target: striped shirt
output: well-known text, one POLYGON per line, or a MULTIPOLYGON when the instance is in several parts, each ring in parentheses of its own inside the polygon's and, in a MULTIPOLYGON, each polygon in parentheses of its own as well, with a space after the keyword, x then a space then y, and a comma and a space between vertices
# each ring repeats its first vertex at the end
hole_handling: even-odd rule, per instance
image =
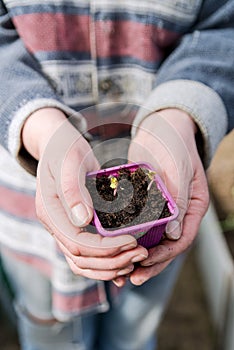
MULTIPOLYGON (((51 279, 53 308, 54 316, 61 320, 66 320, 77 314, 91 310, 104 311, 109 308, 103 282, 87 279, 73 274, 52 238, 37 220, 34 201, 35 193, 35 177, 24 170, 18 153, 21 145, 20 133, 24 122, 29 115, 37 109, 50 106, 59 108, 69 115, 76 115, 79 129, 84 132, 96 127, 100 121, 96 115, 82 117, 78 112, 92 105, 104 105, 110 103, 133 104, 138 112, 135 121, 135 126, 144 116, 144 112, 138 107, 143 105, 155 111, 163 108, 174 107, 180 108, 190 113, 199 127, 204 138, 204 152, 208 162, 226 131, 233 127, 233 92, 230 88, 233 81, 233 46, 234 7, 233 1, 171 0, 144 0, 140 1, 128 0, 48 0, 0 0, 0 25, 2 29, 0 33, 0 113, 1 117, 0 136, 2 147, 0 152, 0 239, 3 249, 9 253, 41 270, 51 279), (227 53, 225 64, 223 60, 223 52, 227 53)), ((113 293, 117 292, 113 284, 113 293)))

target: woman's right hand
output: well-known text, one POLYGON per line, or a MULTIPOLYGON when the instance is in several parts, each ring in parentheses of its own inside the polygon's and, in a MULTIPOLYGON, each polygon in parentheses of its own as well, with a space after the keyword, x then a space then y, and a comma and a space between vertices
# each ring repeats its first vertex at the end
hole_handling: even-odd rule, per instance
POLYGON ((111 280, 131 272, 134 268, 134 263, 146 259, 149 252, 144 248, 137 245, 137 241, 131 235, 126 235, 115 237, 104 237, 89 232, 84 228, 91 222, 93 215, 92 201, 85 185, 86 173, 99 169, 99 165, 88 143, 60 110, 53 108, 44 108, 32 114, 25 123, 22 134, 24 146, 31 155, 39 161, 37 175, 36 209, 38 217, 45 227, 53 236, 64 255, 71 269, 75 274, 90 278, 102 280, 111 280))

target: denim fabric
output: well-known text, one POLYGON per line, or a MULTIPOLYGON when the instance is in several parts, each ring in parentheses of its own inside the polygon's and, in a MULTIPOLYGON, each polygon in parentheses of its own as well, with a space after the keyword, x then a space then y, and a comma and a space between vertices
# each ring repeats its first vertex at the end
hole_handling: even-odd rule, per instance
MULTIPOLYGON (((72 321, 64 323, 60 322, 56 322, 50 325, 37 323, 28 316, 30 314, 38 318, 49 319, 53 317, 51 310, 50 295, 49 291, 50 287, 50 281, 37 271, 25 263, 15 260, 8 256, 3 254, 3 261, 5 270, 14 289, 16 297, 15 302, 15 306, 18 317, 20 342, 23 350, 120 350, 155 350, 155 338, 156 330, 161 319, 162 313, 166 306, 172 290, 177 275, 183 259, 183 255, 179 257, 164 270, 161 274, 139 287, 133 286, 129 283, 122 291, 118 303, 114 302, 110 298, 110 308, 108 312, 97 314, 92 314, 75 317, 72 321)), ((110 283, 107 283, 107 290, 110 283)))
POLYGON ((7 279, 4 271, 2 265, 1 256, 0 259, 0 300, 1 308, 2 308, 4 312, 4 317, 6 314, 7 319, 9 320, 13 327, 16 327, 15 320, 16 317, 14 309, 12 305, 12 300, 13 296, 7 279))

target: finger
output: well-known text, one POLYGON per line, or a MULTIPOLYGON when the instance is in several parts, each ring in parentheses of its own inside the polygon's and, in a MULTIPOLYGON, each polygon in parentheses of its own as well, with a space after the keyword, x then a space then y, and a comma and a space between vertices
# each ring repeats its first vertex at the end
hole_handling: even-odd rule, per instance
POLYGON ((112 281, 116 286, 120 288, 124 286, 126 284, 128 277, 127 275, 125 276, 118 277, 112 280, 112 281))
POLYGON ((66 248, 61 242, 57 241, 58 245, 65 255, 69 257, 79 268, 84 269, 107 270, 113 270, 122 269, 127 266, 134 263, 139 262, 147 258, 148 254, 147 250, 143 247, 139 246, 134 249, 119 254, 112 257, 99 256, 95 257, 79 256, 74 255, 68 250, 66 248))
POLYGON ((168 222, 165 230, 165 234, 168 239, 174 240, 178 240, 182 234, 183 228, 183 220, 188 209, 190 203, 192 199, 193 187, 193 182, 190 180, 194 178, 194 174, 191 163, 187 157, 185 164, 179 164, 179 163, 171 165, 172 170, 169 174, 173 173, 173 177, 166 177, 167 185, 168 190, 170 194, 175 201, 179 211, 178 215, 175 220, 168 222))
POLYGON ((127 235, 112 237, 103 237, 98 234, 94 234, 87 232, 81 232, 81 229, 72 225, 59 198, 56 194, 55 184, 53 179, 47 172, 46 181, 42 177, 43 187, 40 182, 41 178, 38 179, 38 183, 36 197, 36 205, 38 218, 51 233, 74 255, 95 256, 105 256, 118 254, 119 252, 134 248, 137 246, 137 241, 133 236, 127 235))
POLYGON ((59 196, 63 204, 68 216, 73 223, 78 226, 83 226, 91 220, 93 215, 92 208, 92 202, 88 192, 85 186, 85 175, 87 171, 95 170, 99 168, 98 163, 88 143, 84 138, 71 123, 68 121, 63 123, 61 127, 55 132, 44 151, 40 163, 45 165, 40 167, 41 169, 40 175, 43 176, 42 169, 44 170, 44 175, 47 175, 49 169, 56 184, 56 192, 59 196))
POLYGON ((170 263, 173 260, 171 259, 165 262, 161 263, 154 264, 153 266, 147 267, 138 267, 131 273, 130 274, 129 278, 132 284, 137 285, 137 286, 141 285, 151 278, 157 275, 163 271, 170 263))
POLYGON ((94 156, 92 151, 86 140, 84 138, 80 137, 78 141, 67 151, 61 166, 60 181, 59 179, 57 190, 64 206, 71 221, 75 226, 82 227, 86 226, 91 221, 93 214, 93 209, 91 197, 85 185, 87 172, 96 170, 100 168, 98 162, 94 156))
POLYGON ((147 258, 148 254, 143 254, 141 251, 141 247, 138 247, 127 252, 121 253, 112 257, 91 257, 75 256, 73 260, 76 264, 78 266, 81 268, 93 268, 97 270, 109 269, 112 270, 117 269, 121 269, 125 267, 130 264, 140 262, 147 258))
POLYGON ((172 195, 172 197, 176 198, 176 204, 178 208, 179 212, 177 217, 175 220, 171 221, 168 222, 165 229, 165 234, 168 239, 174 240, 178 240, 181 236, 183 228, 183 220, 189 205, 188 195, 188 191, 186 186, 185 185, 184 192, 184 193, 179 196, 177 196, 177 198, 172 195))
MULTIPOLYGON (((65 236, 59 232, 57 232, 56 236, 60 241, 62 243, 68 248, 73 255, 81 255, 85 257, 89 256, 97 257, 114 256, 122 252, 130 250, 137 247, 137 242, 134 237, 129 235, 125 235, 113 237, 103 237, 97 233, 98 234, 87 232, 81 232, 75 235, 74 239, 71 240, 72 245, 67 244, 69 242, 65 236), (79 254, 76 254, 76 247, 74 251, 73 249, 74 244, 79 249, 79 254)), ((68 237, 71 238, 71 235, 68 237)))
POLYGON ((66 259, 73 273, 80 276, 97 280, 103 280, 107 281, 112 280, 120 276, 129 274, 134 269, 134 265, 132 264, 128 266, 121 270, 99 270, 87 269, 83 269, 77 266, 73 260, 68 257, 66 257, 66 259))
POLYGON ((175 241, 166 240, 168 239, 163 240, 161 244, 155 247, 150 250, 148 258, 142 262, 142 266, 150 266, 156 263, 163 263, 169 260, 175 258, 179 254, 183 252, 188 249, 191 245, 196 235, 202 218, 198 215, 195 216, 194 210, 192 213, 188 211, 184 219, 183 226, 183 231, 181 236, 179 240, 175 241))

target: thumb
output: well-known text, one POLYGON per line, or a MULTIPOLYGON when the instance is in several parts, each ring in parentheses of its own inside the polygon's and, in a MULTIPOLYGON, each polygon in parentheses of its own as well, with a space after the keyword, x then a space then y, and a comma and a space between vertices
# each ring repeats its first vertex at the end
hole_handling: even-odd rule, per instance
POLYGON ((166 228, 166 234, 167 238, 174 240, 175 240, 179 239, 182 233, 182 220, 181 222, 177 220, 170 221, 172 222, 167 223, 166 228))
POLYGON ((86 204, 82 203, 84 202, 79 202, 71 208, 71 212, 70 217, 71 221, 75 226, 82 227, 86 226, 91 220, 93 215, 93 213, 91 207, 86 204))
POLYGON ((92 152, 91 148, 88 147, 87 151, 85 156, 79 152, 76 148, 68 152, 66 157, 62 165, 60 182, 58 193, 63 205, 72 224, 79 227, 83 227, 87 225, 91 220, 93 216, 93 209, 92 200, 87 188, 85 184, 86 182, 86 172, 99 169, 99 165, 97 161, 92 152))
POLYGON ((183 197, 181 197, 177 198, 176 203, 179 210, 179 213, 176 219, 167 223, 165 231, 165 233, 168 239, 174 240, 178 240, 181 236, 183 228, 183 219, 186 213, 188 205, 187 194, 186 190, 184 194, 183 192, 183 197))

